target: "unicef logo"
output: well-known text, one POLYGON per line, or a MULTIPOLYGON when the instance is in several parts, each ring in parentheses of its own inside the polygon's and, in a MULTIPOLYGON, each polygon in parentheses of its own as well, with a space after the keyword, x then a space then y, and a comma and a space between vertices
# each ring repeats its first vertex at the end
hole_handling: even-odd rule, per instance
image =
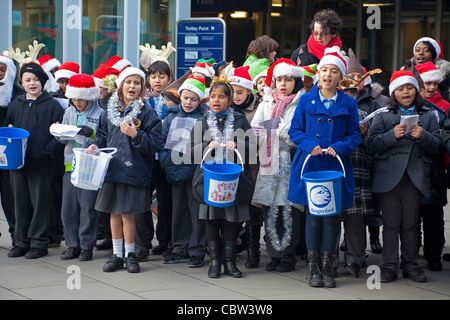
POLYGON ((313 204, 317 207, 319 208, 323 208, 327 206, 331 202, 332 196, 330 190, 326 187, 322 185, 319 185, 312 188, 311 187, 310 194, 310 199, 313 204))

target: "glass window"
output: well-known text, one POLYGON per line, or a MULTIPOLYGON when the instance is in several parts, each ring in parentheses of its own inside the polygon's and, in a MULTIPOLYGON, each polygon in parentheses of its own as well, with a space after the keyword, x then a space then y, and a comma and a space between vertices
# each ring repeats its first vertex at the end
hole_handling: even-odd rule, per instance
POLYGON ((93 1, 83 0, 82 47, 83 52, 82 69, 82 73, 92 74, 99 65, 104 63, 113 55, 123 56, 124 4, 124 0, 105 0, 93 1))
POLYGON ((40 52, 39 56, 48 55, 55 57, 60 61, 62 58, 62 46, 60 44, 62 40, 62 1, 37 1, 13 0, 13 33, 12 48, 18 48, 23 52, 28 50, 28 46, 35 40, 46 45, 40 52))

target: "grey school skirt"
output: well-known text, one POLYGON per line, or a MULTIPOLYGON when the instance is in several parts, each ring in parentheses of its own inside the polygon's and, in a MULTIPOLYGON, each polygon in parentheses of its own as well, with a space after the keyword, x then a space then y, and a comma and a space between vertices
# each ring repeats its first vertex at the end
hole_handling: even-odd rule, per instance
POLYGON ((133 186, 131 185, 113 182, 109 182, 105 181, 102 187, 99 191, 96 202, 95 207, 96 210, 101 212, 118 214, 122 215, 129 214, 135 214, 144 213, 151 210, 151 192, 149 188, 133 186))

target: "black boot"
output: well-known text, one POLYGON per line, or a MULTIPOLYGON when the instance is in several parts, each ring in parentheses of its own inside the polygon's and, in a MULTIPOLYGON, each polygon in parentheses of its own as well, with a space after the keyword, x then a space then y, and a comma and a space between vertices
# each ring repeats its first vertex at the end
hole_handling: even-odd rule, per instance
POLYGON ((313 250, 309 250, 307 254, 308 268, 308 283, 310 287, 322 287, 323 285, 322 277, 321 262, 320 255, 319 251, 313 250))
POLYGON ((208 247, 210 258, 210 260, 208 272, 208 277, 211 278, 218 278, 220 277, 221 269, 221 244, 219 240, 215 241, 208 241, 208 247))
POLYGON ((236 243, 233 241, 224 241, 224 273, 231 276, 235 278, 239 278, 243 276, 242 275, 241 271, 237 268, 236 263, 236 243))
POLYGON ((335 275, 333 263, 334 257, 334 253, 332 252, 322 252, 322 272, 323 282, 324 286, 328 288, 332 288, 336 287, 336 283, 334 279, 334 273, 335 275))
POLYGON ((257 225, 251 225, 246 227, 247 231, 247 239, 248 243, 247 250, 247 261, 245 266, 248 268, 258 268, 260 261, 260 242, 261 226, 257 225))

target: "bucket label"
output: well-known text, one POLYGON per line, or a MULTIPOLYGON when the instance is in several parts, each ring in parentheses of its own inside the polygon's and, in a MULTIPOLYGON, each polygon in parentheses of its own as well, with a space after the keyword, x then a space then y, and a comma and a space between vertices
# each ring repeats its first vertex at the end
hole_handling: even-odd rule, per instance
POLYGON ((7 147, 8 146, 2 145, 0 145, 0 166, 8 166, 8 160, 5 151, 7 147))
POLYGON ((333 181, 329 182, 324 182, 318 183, 306 182, 307 191, 308 195, 309 209, 311 214, 320 215, 330 215, 336 213, 336 206, 334 194, 333 181))
POLYGON ((238 185, 239 178, 231 181, 219 181, 210 179, 209 188, 208 199, 210 202, 222 204, 230 203, 234 201, 236 196, 238 185))

